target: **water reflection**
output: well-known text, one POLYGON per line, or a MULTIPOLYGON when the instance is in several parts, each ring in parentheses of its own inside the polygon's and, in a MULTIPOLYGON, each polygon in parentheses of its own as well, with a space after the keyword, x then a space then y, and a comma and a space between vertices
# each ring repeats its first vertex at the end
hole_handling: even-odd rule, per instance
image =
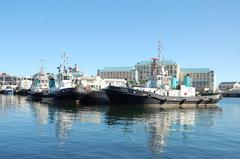
MULTIPOLYGON (((143 124, 144 128, 140 130, 136 130, 136 132, 128 131, 136 134, 141 131, 144 131, 149 134, 148 143, 150 150, 155 154, 160 154, 164 149, 167 145, 168 136, 173 132, 180 132, 185 140, 188 136, 188 132, 193 132, 197 120, 199 115, 203 110, 190 109, 188 110, 175 110, 163 111, 155 109, 150 108, 140 107, 136 108, 136 107, 131 108, 121 107, 122 108, 116 107, 111 107, 108 112, 106 118, 106 123, 110 125, 121 124, 125 126, 124 130, 127 129, 131 129, 133 124, 137 124, 138 123, 143 124)), ((204 110, 209 112, 208 117, 205 124, 213 127, 214 121, 214 117, 219 110, 217 109, 215 110, 204 110)))
POLYGON ((30 102, 32 111, 33 112, 36 119, 36 123, 39 125, 44 125, 48 124, 49 109, 48 105, 43 104, 36 102, 30 102))
MULTIPOLYGON (((68 141, 69 136, 74 132, 74 127, 82 123, 84 123, 87 128, 89 123, 100 125, 107 125, 110 130, 113 127, 120 129, 125 133, 133 137, 133 141, 138 140, 137 136, 142 133, 147 134, 146 137, 148 147, 153 153, 158 155, 165 150, 168 145, 168 140, 172 133, 176 132, 181 133, 183 140, 188 138, 189 132, 194 132, 195 130, 196 123, 198 123, 200 118, 203 123, 211 128, 214 124, 214 119, 219 111, 215 110, 198 110, 194 109, 184 110, 175 110, 163 111, 156 109, 137 106, 138 107, 121 107, 115 106, 107 107, 103 106, 89 107, 78 106, 73 104, 64 105, 58 104, 46 104, 26 101, 26 98, 17 96, 8 96, 0 95, 0 116, 3 118, 10 109, 28 110, 33 114, 35 123, 40 127, 48 125, 46 129, 40 131, 49 131, 49 127, 52 127, 59 143, 59 144, 64 145, 64 143, 68 141)), ((96 130, 89 130, 94 132, 96 130)))
POLYGON ((69 137, 71 129, 72 129, 73 123, 76 119, 76 114, 71 112, 69 112, 59 111, 58 113, 57 111, 56 118, 56 135, 58 138, 61 144, 63 144, 68 137, 69 137))
POLYGON ((154 114, 150 119, 146 119, 146 121, 149 121, 150 133, 149 146, 152 151, 157 154, 159 154, 164 150, 163 148, 167 146, 167 139, 171 131, 179 131, 184 133, 186 132, 193 131, 193 128, 195 124, 196 116, 196 110, 181 110, 175 111, 177 110, 173 110, 171 111, 167 111, 154 114))
POLYGON ((64 144, 64 143, 69 136, 72 128, 73 126, 74 121, 76 121, 76 118, 78 113, 76 109, 72 109, 74 108, 72 106, 66 107, 59 107, 53 104, 45 104, 37 102, 31 102, 31 107, 33 112, 36 119, 36 124, 41 125, 46 125, 51 124, 55 126, 55 133, 58 140, 60 144, 64 144))
POLYGON ((5 118, 9 112, 10 113, 11 111, 24 112, 22 111, 27 111, 26 104, 27 104, 26 102, 26 98, 12 95, 0 95, 0 118, 5 118))
POLYGON ((102 113, 103 109, 97 109, 85 107, 80 107, 77 105, 72 103, 68 105, 60 105, 55 103, 51 103, 45 104, 37 102, 31 102, 31 107, 33 112, 36 119, 36 124, 40 125, 44 125, 51 124, 55 125, 56 136, 60 144, 64 144, 70 135, 74 125, 74 123, 80 122, 81 123, 92 123, 99 124, 101 123, 102 113))
POLYGON ((2 107, 6 105, 14 105, 26 103, 26 98, 18 96, 10 95, 0 95, 0 104, 2 107))

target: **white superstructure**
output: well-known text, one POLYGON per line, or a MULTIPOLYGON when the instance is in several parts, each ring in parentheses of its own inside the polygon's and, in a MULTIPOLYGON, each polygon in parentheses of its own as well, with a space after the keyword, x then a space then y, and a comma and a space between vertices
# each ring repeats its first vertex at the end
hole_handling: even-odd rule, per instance
POLYGON ((27 90, 31 89, 31 87, 33 80, 31 77, 23 77, 21 78, 20 79, 19 86, 19 90, 27 90))
POLYGON ((105 88, 110 85, 115 86, 122 87, 126 87, 126 85, 127 81, 124 79, 103 79, 99 76, 83 76, 78 79, 80 84, 85 88, 91 90, 100 90, 104 88, 105 88))
POLYGON ((165 67, 163 63, 161 62, 160 58, 161 50, 159 46, 159 53, 158 58, 154 58, 152 59, 153 61, 151 64, 151 75, 149 79, 146 84, 146 87, 134 87, 134 89, 149 92, 155 93, 164 96, 183 97, 193 97, 196 95, 195 88, 191 86, 191 77, 188 75, 185 76, 183 81, 184 85, 178 82, 176 77, 170 76, 168 75, 168 71, 165 71, 165 67))

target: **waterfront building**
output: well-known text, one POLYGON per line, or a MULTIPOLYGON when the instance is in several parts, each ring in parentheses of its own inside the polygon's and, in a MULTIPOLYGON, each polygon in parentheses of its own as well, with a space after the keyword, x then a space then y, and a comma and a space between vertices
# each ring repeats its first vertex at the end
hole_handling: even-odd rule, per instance
MULTIPOLYGON (((152 61, 150 60, 139 61, 134 67, 107 67, 101 70, 100 71, 99 69, 97 74, 102 78, 105 79, 105 78, 112 79, 126 79, 129 81, 139 82, 143 84, 148 80, 151 75, 151 69, 152 61)), ((180 67, 177 63, 171 60, 165 60, 161 63, 165 65, 165 70, 168 72, 169 76, 176 76, 178 80, 179 79, 180 67)), ((160 74, 160 68, 158 71, 159 71, 160 74)))
POLYGON ((186 76, 188 73, 192 78, 192 86, 196 88, 196 91, 200 92, 204 92, 208 91, 215 92, 216 88, 216 86, 215 81, 216 83, 214 71, 209 69, 210 68, 181 68, 180 71, 180 82, 183 82, 184 76, 186 76))
POLYGON ((98 76, 99 74, 102 79, 127 79, 129 81, 137 81, 136 77, 137 73, 134 67, 130 67, 128 66, 126 67, 107 67, 101 70, 98 70, 98 76))
POLYGON ((14 76, 10 76, 9 74, 5 73, 0 73, 0 85, 16 85, 18 81, 18 78, 14 76))
MULTIPOLYGON (((182 84, 184 79, 184 78, 188 73, 192 78, 192 86, 196 88, 196 91, 201 92, 205 92, 209 91, 214 92, 216 91, 216 84, 215 75, 214 71, 209 69, 210 68, 180 68, 180 65, 175 62, 171 60, 164 60, 160 62, 163 64, 166 71, 169 76, 176 76, 176 80, 181 82, 182 84)), ((150 60, 139 61, 134 67, 107 67, 101 70, 98 70, 98 74, 101 78, 106 79, 106 78, 115 79, 126 79, 129 81, 134 81, 143 85, 146 83, 151 75, 151 71, 152 61, 150 60)), ((160 69, 158 69, 158 73, 160 73, 160 69)))
POLYGON ((227 92, 231 89, 236 88, 240 88, 240 83, 238 82, 221 82, 218 87, 219 90, 223 92, 227 92))
POLYGON ((9 74, 5 73, 0 73, 0 91, 4 90, 5 88, 10 86, 11 87, 14 89, 16 89, 16 88, 19 84, 20 78, 19 78, 15 76, 10 76, 9 74))

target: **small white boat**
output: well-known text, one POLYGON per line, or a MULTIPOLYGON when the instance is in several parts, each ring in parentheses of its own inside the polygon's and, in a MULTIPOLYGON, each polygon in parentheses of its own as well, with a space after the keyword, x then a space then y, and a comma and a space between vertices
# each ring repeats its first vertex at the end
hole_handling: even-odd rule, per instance
POLYGON ((14 94, 14 90, 11 86, 7 86, 4 90, 4 93, 7 94, 14 94))

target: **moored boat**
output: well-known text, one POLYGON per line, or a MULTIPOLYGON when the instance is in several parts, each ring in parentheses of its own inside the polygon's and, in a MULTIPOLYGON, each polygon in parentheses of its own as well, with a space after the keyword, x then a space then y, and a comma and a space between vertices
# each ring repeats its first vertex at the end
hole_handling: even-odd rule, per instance
POLYGON ((111 104, 156 104, 160 105, 167 104, 175 104, 179 105, 188 104, 198 105, 215 104, 222 99, 221 95, 201 96, 170 96, 162 95, 156 92, 152 91, 141 90, 133 88, 121 87, 110 86, 105 89, 104 90, 108 96, 110 100, 111 104))
POLYGON ((66 100, 75 100, 76 96, 75 98, 76 93, 75 88, 72 84, 72 82, 70 76, 66 75, 59 74, 58 77, 59 77, 58 81, 58 85, 56 87, 55 82, 55 81, 53 77, 50 77, 49 82, 49 88, 48 92, 43 93, 42 95, 42 99, 45 101, 49 101, 66 100))
POLYGON ((145 87, 129 87, 128 83, 125 87, 117 87, 109 85, 108 87, 104 89, 110 100, 110 104, 115 104, 124 105, 133 104, 153 105, 157 105, 160 107, 164 106, 169 108, 171 107, 175 108, 192 107, 204 107, 209 106, 215 104, 222 99, 222 95, 219 94, 210 96, 196 96, 196 92, 194 87, 192 87, 192 79, 188 73, 184 78, 183 83, 179 82, 175 76, 169 76, 167 71, 165 71, 165 67, 160 60, 160 52, 158 58, 153 58, 151 65, 151 75, 149 79, 145 85, 145 87))
POLYGON ((52 77, 49 78, 49 88, 48 92, 44 93, 42 96, 43 100, 46 101, 50 101, 54 102, 57 101, 76 100, 76 96, 78 95, 79 99, 80 98, 80 94, 78 94, 77 95, 74 75, 78 72, 79 72, 77 67, 75 64, 75 68, 67 67, 67 57, 65 53, 64 52, 63 59, 63 64, 58 67, 58 74, 55 81, 54 77, 52 77))
POLYGON ((34 75, 33 77, 33 81, 29 92, 28 93, 28 100, 41 101, 43 93, 48 91, 48 77, 49 75, 44 71, 44 67, 41 67, 40 72, 34 75))
POLYGON ((14 90, 11 86, 7 86, 4 90, 4 94, 14 94, 14 90))

